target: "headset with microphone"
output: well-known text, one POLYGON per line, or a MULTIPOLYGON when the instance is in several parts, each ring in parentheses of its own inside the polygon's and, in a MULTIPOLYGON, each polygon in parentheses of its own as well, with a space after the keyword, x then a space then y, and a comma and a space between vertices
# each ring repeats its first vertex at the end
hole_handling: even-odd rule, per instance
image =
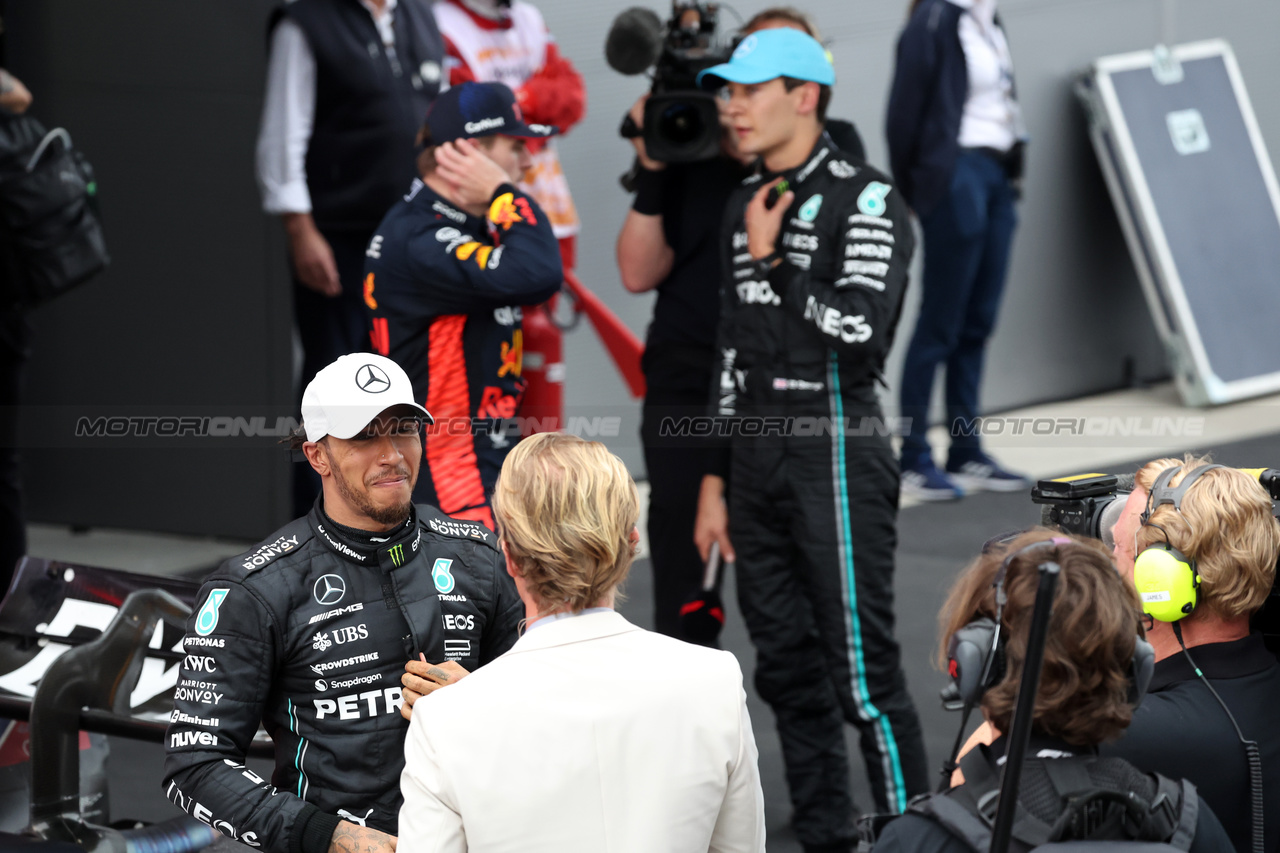
MULTIPOLYGON (((987 690, 1000 683, 1006 673, 1005 635, 1002 629, 1002 619, 1008 596, 1004 585, 1009 566, 1022 555, 1041 549, 1058 549, 1073 542, 1068 537, 1057 536, 1032 543, 1005 556, 992 582, 995 592, 996 615, 994 619, 983 617, 971 621, 954 632, 948 643, 947 662, 951 684, 943 696, 961 701, 962 719, 950 757, 943 765, 940 792, 948 787, 952 773, 957 768, 956 757, 962 744, 968 717, 987 690)), ((1128 701, 1135 706, 1141 702, 1154 672, 1155 657, 1154 648, 1143 638, 1140 623, 1136 628, 1136 639, 1130 670, 1128 701)), ((1056 562, 1051 557, 1040 564, 1056 562)))
POLYGON ((1252 823, 1252 852, 1263 852, 1263 806, 1261 758, 1257 742, 1246 738, 1229 708, 1192 658, 1184 642, 1179 621, 1190 615, 1199 604, 1199 589, 1203 578, 1197 573, 1196 560, 1173 546, 1165 529, 1151 520, 1157 509, 1166 503, 1182 516, 1182 502, 1191 486, 1209 470, 1228 467, 1218 464, 1204 464, 1189 471, 1176 488, 1168 484, 1182 466, 1164 468, 1153 483, 1146 507, 1140 517, 1141 525, 1160 530, 1165 541, 1152 543, 1134 556, 1134 583, 1142 599, 1144 612, 1157 621, 1170 623, 1183 654, 1195 674, 1225 712, 1245 750, 1250 772, 1252 823))
POLYGON ((1174 623, 1190 615, 1198 603, 1201 578, 1196 570, 1196 562, 1173 546, 1165 529, 1151 521, 1151 517, 1160 506, 1168 504, 1180 515, 1182 502, 1191 486, 1208 471, 1226 466, 1208 463, 1189 471, 1177 487, 1170 487, 1169 482, 1182 466, 1168 467, 1158 475, 1152 486, 1146 507, 1140 517, 1141 525, 1158 529, 1165 538, 1144 548, 1134 559, 1134 583, 1142 600, 1144 612, 1157 621, 1174 623))

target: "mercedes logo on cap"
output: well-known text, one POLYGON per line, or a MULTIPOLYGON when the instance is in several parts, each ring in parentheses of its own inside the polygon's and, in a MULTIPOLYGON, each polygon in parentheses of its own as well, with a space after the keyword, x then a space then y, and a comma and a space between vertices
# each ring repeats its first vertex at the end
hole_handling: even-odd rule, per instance
POLYGON ((313 587, 313 595, 317 603, 326 606, 337 604, 344 597, 346 589, 343 578, 334 574, 325 574, 316 581, 313 587))
POLYGON ((389 389, 391 385, 390 379, 382 369, 372 364, 364 364, 356 373, 356 384, 362 390, 369 393, 381 393, 389 389))

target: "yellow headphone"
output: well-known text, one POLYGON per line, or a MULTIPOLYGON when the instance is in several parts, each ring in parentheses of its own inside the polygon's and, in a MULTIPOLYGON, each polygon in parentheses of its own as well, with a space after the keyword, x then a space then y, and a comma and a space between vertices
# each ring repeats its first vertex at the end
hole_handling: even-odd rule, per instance
POLYGON ((1134 562, 1134 582, 1143 604, 1144 613, 1161 622, 1175 622, 1189 615, 1198 603, 1198 588, 1202 580, 1196 571, 1195 562, 1169 543, 1167 532, 1161 527, 1148 521, 1155 510, 1163 504, 1171 504, 1177 512, 1181 513, 1181 502, 1191 485, 1208 470, 1226 467, 1215 463, 1192 469, 1176 488, 1169 488, 1168 483, 1180 467, 1171 467, 1161 472, 1153 484, 1146 508, 1140 517, 1141 525, 1158 528, 1165 536, 1165 541, 1151 544, 1136 555, 1134 562))

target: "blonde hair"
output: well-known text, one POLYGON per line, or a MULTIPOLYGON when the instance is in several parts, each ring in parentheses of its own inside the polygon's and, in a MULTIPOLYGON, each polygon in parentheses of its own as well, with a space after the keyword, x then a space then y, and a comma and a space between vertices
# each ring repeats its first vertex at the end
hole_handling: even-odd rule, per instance
POLYGON ((637 490, 623 463, 602 444, 560 433, 539 433, 522 440, 506 457, 494 490, 491 507, 506 551, 544 613, 566 605, 576 613, 606 598, 625 578, 635 555, 631 537, 640 513, 637 490))
MULTIPOLYGON (((1256 478, 1235 468, 1216 468, 1201 474, 1182 499, 1180 512, 1168 503, 1153 509, 1148 523, 1137 528, 1135 555, 1150 545, 1165 541, 1196 562, 1196 572, 1202 579, 1200 590, 1201 604, 1220 617, 1228 619, 1252 614, 1262 606, 1274 582, 1277 557, 1280 552, 1280 525, 1273 516, 1271 499, 1256 478)), ((1210 457, 1188 454, 1181 460, 1166 458, 1149 462, 1135 474, 1135 483, 1149 493, 1160 473, 1169 468, 1181 469, 1170 478, 1168 487, 1177 487, 1193 469, 1210 463, 1210 457)))

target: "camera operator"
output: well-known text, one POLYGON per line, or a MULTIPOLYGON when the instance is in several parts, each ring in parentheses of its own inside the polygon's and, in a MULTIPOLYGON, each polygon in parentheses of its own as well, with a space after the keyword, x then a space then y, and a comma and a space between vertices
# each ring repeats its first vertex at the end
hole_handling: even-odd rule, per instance
POLYGON ((940 617, 944 627, 940 659, 952 658, 955 642, 972 642, 988 651, 979 686, 981 708, 996 736, 994 743, 981 745, 962 758, 965 781, 946 792, 913 802, 907 814, 887 824, 873 850, 881 852, 967 853, 989 849, 994 793, 999 789, 1003 756, 1025 665, 1040 564, 1049 559, 1059 566, 1027 756, 1023 764, 1011 849, 1025 849, 1058 840, 1120 840, 1167 841, 1173 833, 1195 830, 1188 849, 1194 853, 1226 850, 1228 841, 1221 825, 1201 798, 1184 809, 1185 788, 1122 760, 1097 757, 1097 745, 1120 734, 1129 723, 1140 686, 1132 683, 1150 649, 1139 651, 1140 614, 1138 596, 1114 571, 1104 546, 1093 540, 1055 535, 1047 530, 1033 530, 1019 536, 1004 548, 982 553, 955 582, 940 617))
POLYGON ((759 155, 761 169, 729 201, 720 245, 726 257, 717 343, 720 372, 711 392, 719 426, 732 433, 728 454, 714 454, 714 472, 703 477, 694 536, 703 555, 717 542, 728 561, 735 557, 739 602, 758 655, 755 686, 775 711, 795 810, 793 824, 805 850, 849 850, 854 836, 843 720, 859 727, 867 772, 879 811, 899 811, 927 785, 921 727, 906 688, 893 628, 893 558, 899 474, 889 437, 880 429, 860 429, 883 419, 874 387, 898 319, 914 242, 907 206, 883 173, 850 163, 825 134, 822 123, 836 75, 819 42, 800 32, 776 28, 744 38, 729 62, 703 72, 701 84, 726 88, 726 114, 741 151, 759 155), (731 486, 727 511, 723 497, 726 478, 731 486))
POLYGON ((1250 632, 1250 617, 1262 607, 1274 583, 1280 532, 1268 493, 1247 472, 1219 466, 1205 468, 1208 459, 1189 457, 1181 461, 1167 458, 1150 462, 1137 472, 1134 487, 1114 528, 1114 558, 1122 576, 1137 581, 1152 621, 1146 633, 1156 652, 1155 676, 1126 736, 1105 750, 1144 769, 1175 777, 1184 776, 1198 786, 1222 821, 1238 852, 1251 849, 1250 774, 1242 738, 1257 741, 1261 756, 1266 850, 1275 850, 1280 839, 1280 731, 1275 724, 1276 709, 1280 707, 1280 665, 1264 645, 1262 635, 1250 632), (1150 591, 1151 558, 1171 573, 1171 594, 1150 591), (1163 471, 1173 473, 1152 498, 1152 491, 1163 471), (1173 605, 1171 613, 1157 610, 1161 603, 1173 605))
MULTIPOLYGON (((695 438, 662 436, 661 422, 706 415, 706 392, 712 381, 715 331, 719 312, 719 290, 723 276, 719 242, 723 213, 732 193, 749 174, 748 164, 755 156, 739 152, 733 135, 725 128, 718 156, 690 163, 664 163, 647 156, 643 131, 630 138, 637 152, 636 196, 617 240, 617 258, 624 288, 633 293, 658 292, 643 359, 647 387, 640 429, 650 487, 648 529, 654 577, 655 631, 682 639, 679 610, 701 587, 704 567, 692 539, 701 479, 707 470, 707 449, 695 438)), ((771 7, 752 17, 741 32, 744 37, 763 29, 793 28, 818 38, 817 30, 807 16, 791 7, 771 7)), ((839 147, 861 162, 865 157, 861 140, 851 123, 830 119, 826 125, 839 147)), ((628 113, 638 130, 642 130, 646 95, 640 98, 628 113)))

